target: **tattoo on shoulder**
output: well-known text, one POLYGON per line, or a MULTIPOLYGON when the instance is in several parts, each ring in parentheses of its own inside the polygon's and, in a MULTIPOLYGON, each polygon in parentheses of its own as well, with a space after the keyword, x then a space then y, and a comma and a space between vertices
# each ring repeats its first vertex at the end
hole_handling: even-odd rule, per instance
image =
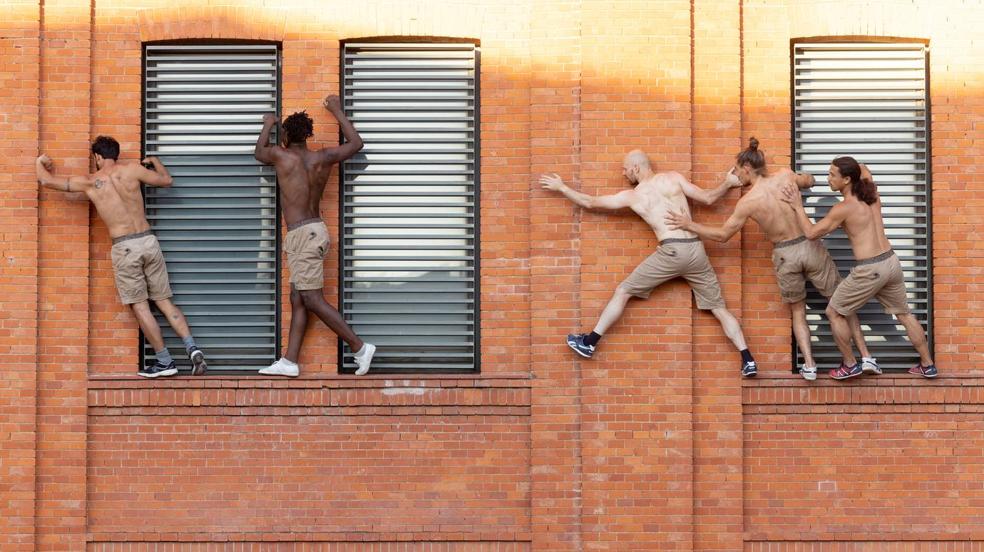
POLYGON ((96 189, 101 189, 106 182, 106 181, 100 178, 96 179, 94 185, 96 189))

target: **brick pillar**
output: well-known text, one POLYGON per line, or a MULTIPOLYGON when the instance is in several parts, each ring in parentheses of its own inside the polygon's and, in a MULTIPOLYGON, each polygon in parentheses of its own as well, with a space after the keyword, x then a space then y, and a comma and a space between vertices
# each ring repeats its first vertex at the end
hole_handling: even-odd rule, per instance
MULTIPOLYGON (((693 368, 694 410, 694 551, 740 551, 742 547, 742 425, 741 380, 738 369, 739 357, 717 320, 705 311, 694 315, 693 368)), ((704 188, 716 186, 734 162, 734 156, 741 148, 741 93, 740 6, 737 0, 695 0, 693 7, 693 90, 692 113, 693 143, 693 182, 704 188)), ((725 245, 705 240, 704 245, 721 282, 727 307, 742 321, 742 236, 740 232, 725 245)), ((740 192, 732 191, 714 207, 694 209, 695 219, 705 224, 720 225, 730 216, 740 192)), ((755 354, 754 340, 748 344, 755 354)))
POLYGON ((580 417, 581 412, 579 364, 563 342, 564 335, 579 324, 580 252, 579 227, 580 215, 567 200, 553 193, 539 191, 536 180, 541 172, 556 172, 572 183, 579 178, 580 152, 579 134, 580 108, 581 44, 580 1, 542 1, 533 4, 530 47, 532 66, 530 109, 530 165, 532 194, 530 204, 530 281, 532 321, 531 344, 531 369, 535 378, 531 411, 531 482, 533 549, 575 551, 583 549, 580 537, 581 496, 580 417))
MULTIPOLYGON (((87 370, 88 364, 89 204, 85 196, 47 190, 42 192, 40 206, 39 267, 40 332, 38 361, 37 550, 82 550, 85 546, 87 370)), ((58 176, 86 175, 89 171, 91 11, 90 2, 78 0, 47 0, 44 5, 41 51, 41 112, 40 125, 41 149, 54 159, 58 176)))
POLYGON ((38 1, 7 0, 0 23, 0 56, 6 68, 0 72, 0 122, 4 130, 0 138, 0 199, 0 318, 0 443, 0 550, 16 552, 35 550, 35 524, 34 515, 36 459, 35 454, 36 435, 37 279, 37 186, 34 165, 37 149, 39 25, 40 11, 38 1))

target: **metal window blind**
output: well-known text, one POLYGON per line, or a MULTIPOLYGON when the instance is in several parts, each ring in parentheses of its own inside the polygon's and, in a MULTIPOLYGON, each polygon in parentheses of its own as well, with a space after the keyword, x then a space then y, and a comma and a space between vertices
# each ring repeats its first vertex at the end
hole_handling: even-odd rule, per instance
MULTIPOLYGON (((932 346, 932 325, 930 203, 929 107, 927 49, 923 43, 794 43, 793 48, 793 144, 795 169, 812 173, 819 182, 805 197, 808 212, 816 219, 822 218, 840 197, 825 183, 831 159, 848 154, 868 166, 873 174, 881 198, 886 232, 904 268, 910 308, 926 329, 932 346)), ((919 360, 907 338, 903 327, 873 299, 858 313, 868 346, 883 368, 908 368, 919 360)), ((808 299, 808 320, 811 328, 813 353, 819 365, 836 366, 841 361, 824 312, 827 300, 811 289, 808 299)), ((844 277, 855 264, 847 236, 840 229, 823 240, 844 277)))
MULTIPOLYGON (((252 154, 264 113, 279 112, 279 53, 276 44, 228 45, 146 45, 144 52, 144 152, 161 158, 175 179, 172 188, 145 187, 147 218, 161 243, 176 303, 183 311, 199 346, 206 352, 210 370, 254 370, 272 363, 277 352, 279 271, 276 180, 274 169, 256 162, 252 154)), ((179 362, 187 358, 181 341, 158 312, 167 347, 179 362)), ((154 350, 144 341, 144 363, 154 363, 154 350)))
MULTIPOLYGON (((361 337, 378 346, 372 368, 397 372, 466 371, 477 370, 478 224, 478 49, 472 44, 419 44, 349 43, 343 47, 343 88, 345 110, 365 142, 363 151, 343 164, 341 208, 341 307, 346 319, 361 337)), ((343 372, 355 369, 350 350, 343 344, 343 372)))

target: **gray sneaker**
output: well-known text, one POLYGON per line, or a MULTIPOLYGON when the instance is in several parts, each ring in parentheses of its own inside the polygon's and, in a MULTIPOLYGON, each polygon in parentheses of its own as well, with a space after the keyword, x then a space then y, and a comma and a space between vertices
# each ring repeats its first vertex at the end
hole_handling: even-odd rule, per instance
POLYGON ((881 375, 883 373, 881 368, 877 365, 877 360, 873 357, 869 358, 862 358, 861 362, 862 372, 865 374, 881 375))
POLYGON ((815 366, 810 367, 803 364, 800 368, 800 374, 804 379, 808 381, 812 381, 816 380, 817 376, 817 367, 815 366))

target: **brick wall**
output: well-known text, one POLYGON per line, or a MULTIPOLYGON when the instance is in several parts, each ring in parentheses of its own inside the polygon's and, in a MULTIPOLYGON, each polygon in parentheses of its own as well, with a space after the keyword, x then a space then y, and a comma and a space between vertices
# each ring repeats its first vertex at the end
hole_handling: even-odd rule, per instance
MULTIPOLYGON (((962 1, 706 0, 652 2, 584 0, 504 0, 235 3, 145 0, 8 2, 0 26, 0 119, 5 147, 0 163, 0 361, 0 550, 274 550, 471 551, 574 550, 923 551, 984 549, 981 443, 984 251, 980 238, 984 130, 982 6, 962 1), (141 133, 141 43, 169 39, 258 39, 283 43, 283 111, 306 109, 315 113, 317 145, 332 145, 338 126, 317 107, 325 95, 339 91, 339 40, 375 36, 442 36, 481 40, 482 375, 350 378, 336 374, 336 339, 314 321, 303 351, 304 377, 291 381, 218 376, 147 383, 132 376, 138 353, 136 323, 115 296, 106 229, 83 200, 36 188, 32 162, 40 150, 52 154, 61 173, 85 171, 90 137, 108 133, 121 141, 125 161, 138 159, 141 133), (758 136, 775 167, 790 160, 789 39, 824 35, 878 35, 929 39, 931 48, 935 353, 944 377, 932 383, 896 374, 844 385, 822 380, 810 386, 790 373, 790 315, 778 301, 767 242, 753 222, 727 244, 707 244, 726 296, 762 369, 758 380, 741 382, 737 375, 737 355, 711 315, 695 311, 686 284, 669 283, 646 301, 633 300, 592 361, 577 360, 562 342, 566 332, 590 329, 618 282, 656 245, 653 234, 636 216, 585 212, 535 184, 539 173, 555 172, 590 194, 621 191, 620 159, 630 148, 646 149, 660 170, 677 170, 703 187, 715 186, 748 136, 758 136)), ((732 192, 715 207, 695 209, 697 219, 721 223, 741 192, 732 192)), ((328 186, 322 210, 330 229, 337 236, 337 188, 328 186)), ((337 249, 326 260, 328 299, 337 302, 337 249)))

